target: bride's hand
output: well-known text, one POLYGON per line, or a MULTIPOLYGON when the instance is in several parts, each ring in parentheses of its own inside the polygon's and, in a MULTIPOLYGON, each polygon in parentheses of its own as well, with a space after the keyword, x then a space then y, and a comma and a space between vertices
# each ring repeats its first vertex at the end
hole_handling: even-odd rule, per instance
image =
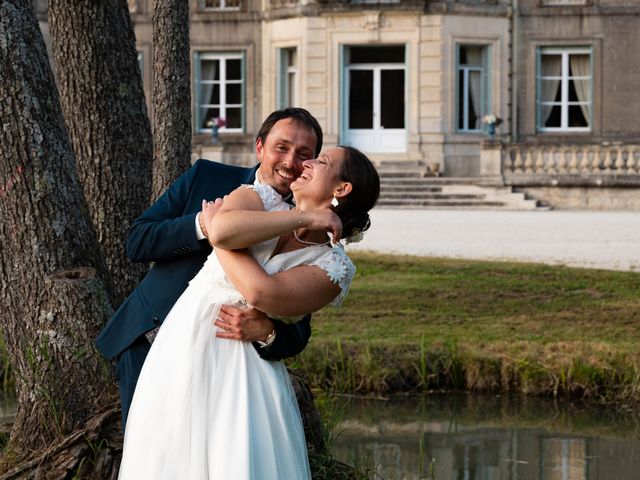
POLYGON ((324 208, 319 210, 302 211, 300 212, 303 218, 303 223, 306 228, 310 230, 319 230, 328 232, 332 234, 332 243, 336 243, 340 240, 342 232, 342 223, 338 215, 328 208, 324 208))
POLYGON ((204 235, 208 238, 208 234, 211 221, 222 205, 224 199, 218 198, 214 201, 209 201, 203 200, 202 205, 202 210, 198 219, 201 229, 204 235))

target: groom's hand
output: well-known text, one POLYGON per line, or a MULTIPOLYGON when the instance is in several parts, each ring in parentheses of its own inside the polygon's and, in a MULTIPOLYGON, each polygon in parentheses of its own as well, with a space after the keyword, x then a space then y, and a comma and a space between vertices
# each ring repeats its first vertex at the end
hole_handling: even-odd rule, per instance
POLYGON ((253 308, 242 309, 226 305, 222 305, 219 315, 214 324, 223 330, 216 333, 216 336, 220 338, 232 339, 250 342, 265 341, 274 330, 273 322, 262 312, 253 308))

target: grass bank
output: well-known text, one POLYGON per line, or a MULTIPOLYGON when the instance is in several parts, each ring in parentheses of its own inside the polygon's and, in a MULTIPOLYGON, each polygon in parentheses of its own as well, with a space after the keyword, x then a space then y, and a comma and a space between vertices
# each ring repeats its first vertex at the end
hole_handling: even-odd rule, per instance
POLYGON ((582 269, 534 264, 458 260, 357 253, 353 255, 358 271, 343 309, 327 309, 314 315, 312 339, 306 350, 289 365, 303 367, 312 386, 327 391, 382 394, 407 391, 422 392, 441 389, 487 392, 517 392, 532 395, 573 396, 627 402, 640 400, 640 273, 582 269))

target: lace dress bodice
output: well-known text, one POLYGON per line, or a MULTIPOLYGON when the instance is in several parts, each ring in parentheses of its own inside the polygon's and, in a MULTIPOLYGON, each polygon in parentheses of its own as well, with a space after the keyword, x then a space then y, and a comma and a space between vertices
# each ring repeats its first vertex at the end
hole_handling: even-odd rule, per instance
MULTIPOLYGON (((302 265, 312 265, 317 266, 326 272, 331 281, 339 285, 342 292, 331 302, 331 306, 340 306, 346 296, 352 279, 355 274, 355 267, 340 244, 333 247, 316 245, 293 251, 278 254, 271 257, 279 239, 275 238, 249 247, 250 252, 269 275, 281 272, 302 265)), ((209 256, 198 274, 191 280, 189 288, 195 288, 202 289, 202 294, 207 296, 208 300, 213 303, 232 304, 246 304, 245 300, 229 280, 226 275, 214 251, 209 256)), ((244 186, 254 190, 260 196, 266 211, 283 211, 291 208, 273 188, 265 184, 244 186)), ((301 317, 282 319, 293 323, 301 317)))

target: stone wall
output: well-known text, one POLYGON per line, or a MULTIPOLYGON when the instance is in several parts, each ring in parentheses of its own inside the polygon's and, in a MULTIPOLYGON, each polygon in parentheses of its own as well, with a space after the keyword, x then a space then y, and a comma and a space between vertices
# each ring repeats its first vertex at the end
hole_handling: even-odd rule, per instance
POLYGON ((615 210, 640 211, 640 188, 584 187, 516 187, 515 190, 525 193, 531 197, 549 204, 555 209, 590 210, 615 210))

